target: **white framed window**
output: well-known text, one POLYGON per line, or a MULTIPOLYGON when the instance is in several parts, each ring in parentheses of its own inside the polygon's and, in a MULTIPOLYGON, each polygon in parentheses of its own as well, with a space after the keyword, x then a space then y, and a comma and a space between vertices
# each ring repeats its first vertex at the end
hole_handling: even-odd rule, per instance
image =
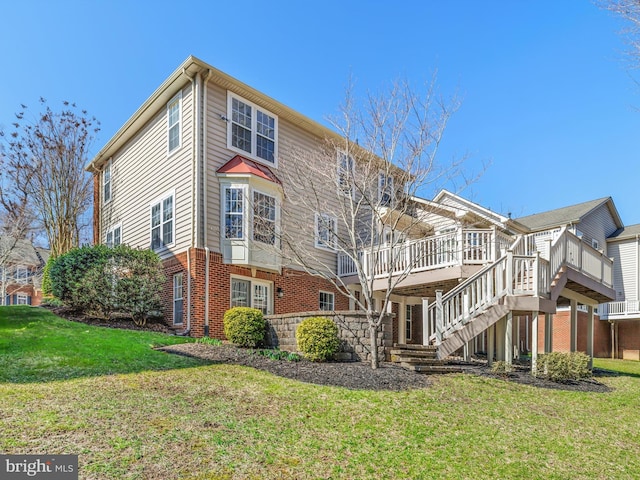
POLYGON ((231 296, 230 303, 231 307, 249 307, 259 309, 265 314, 270 314, 272 311, 272 298, 273 288, 271 283, 254 279, 249 279, 237 277, 231 277, 231 296))
POLYGON ((28 280, 28 270, 26 266, 17 266, 16 268, 15 275, 15 279, 17 283, 25 284, 28 280))
POLYGON ((276 245, 276 198, 270 195, 254 190, 253 195, 253 239, 262 243, 272 245, 276 245))
POLYGON ((103 202, 107 203, 111 200, 112 196, 112 162, 110 159, 107 163, 103 172, 103 202))
POLYGON ((321 248, 335 250, 337 245, 337 219, 329 214, 323 213, 315 213, 315 248, 321 248))
POLYGON ((410 305, 406 305, 405 314, 405 336, 406 340, 411 340, 412 336, 412 306, 410 305))
POLYGON ((597 239, 592 239, 592 247, 597 250, 601 249, 600 248, 600 245, 597 239))
POLYGON ((228 97, 228 117, 230 120, 228 126, 228 148, 248 154, 257 159, 276 165, 277 149, 278 119, 275 115, 229 92, 228 97))
POLYGON ((174 224, 175 195, 173 192, 155 201, 151 205, 151 248, 155 250, 160 248, 169 246, 174 243, 174 224))
POLYGON ((122 242, 121 230, 122 231, 121 225, 116 225, 107 231, 106 235, 105 242, 108 247, 114 247, 120 245, 122 242))
POLYGON ((183 324, 183 307, 184 303, 183 292, 183 284, 184 274, 181 272, 173 275, 173 322, 175 325, 179 325, 183 324))
POLYGON ((29 305, 29 298, 27 294, 23 293, 18 293, 16 296, 16 305, 29 305))
POLYGON ((392 176, 390 176, 383 172, 380 172, 378 179, 378 198, 380 205, 384 206, 388 206, 392 205, 394 198, 394 180, 392 176))
POLYGON ((171 153, 180 147, 181 143, 181 94, 179 94, 167 103, 167 128, 168 152, 171 153))
POLYGON ((224 236, 226 239, 241 240, 245 238, 244 231, 245 220, 244 219, 245 210, 244 206, 245 198, 245 191, 244 187, 239 187, 228 186, 224 188, 224 236))
POLYGON ((337 159, 337 173, 338 193, 345 196, 349 196, 353 197, 354 193, 354 183, 353 179, 354 175, 354 162, 352 157, 343 152, 338 152, 337 159))
POLYGON ((334 311, 335 307, 334 297, 334 293, 330 292, 320 291, 319 294, 319 309, 325 311, 334 311))

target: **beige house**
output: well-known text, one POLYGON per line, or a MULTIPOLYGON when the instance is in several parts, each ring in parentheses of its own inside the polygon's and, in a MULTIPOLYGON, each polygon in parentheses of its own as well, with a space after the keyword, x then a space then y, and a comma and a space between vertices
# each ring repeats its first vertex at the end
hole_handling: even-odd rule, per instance
MULTIPOLYGON (((195 336, 223 337, 222 315, 231 306, 253 306, 266 314, 356 310, 363 277, 370 281, 380 306, 390 279, 396 279, 387 309, 394 314, 390 327, 393 344, 429 345, 439 359, 457 352, 469 356, 476 352, 509 362, 521 352, 550 351, 558 341, 553 317, 567 308, 569 350, 581 349, 594 355, 594 337, 600 329, 595 312, 599 305, 616 300, 617 268, 605 250, 623 226, 610 198, 519 219, 508 218, 444 190, 432 200, 402 197, 406 209, 398 214, 392 209, 392 196, 402 196, 401 175, 383 173, 375 180, 380 210, 367 213, 380 219, 380 228, 354 254, 341 248, 342 219, 326 213, 331 206, 355 195, 343 172, 358 171, 361 165, 344 154, 327 161, 326 170, 337 172, 337 182, 315 191, 299 186, 306 162, 314 162, 327 139, 340 140, 335 133, 194 57, 189 57, 146 101, 93 159, 87 169, 95 175, 94 242, 154 249, 163 260, 168 279, 164 295, 167 322, 195 336), (353 295, 347 298, 333 283, 312 274, 291 260, 290 244, 304 245, 311 267, 328 269, 353 295), (328 206, 327 211, 310 209, 304 198, 316 195, 328 206)), ((405 352, 396 351, 393 356, 410 364, 405 352)))

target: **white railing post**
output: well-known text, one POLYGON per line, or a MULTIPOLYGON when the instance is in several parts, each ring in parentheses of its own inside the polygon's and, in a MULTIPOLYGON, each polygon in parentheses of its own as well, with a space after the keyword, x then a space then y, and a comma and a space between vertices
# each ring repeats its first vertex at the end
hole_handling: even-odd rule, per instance
POLYGON ((540 296, 540 270, 539 272, 540 264, 540 254, 537 250, 534 257, 534 261, 533 276, 534 274, 533 283, 533 288, 534 296, 540 296))
POLYGON ((498 242, 498 238, 497 227, 494 225, 492 228, 492 234, 491 232, 492 237, 491 246, 490 256, 489 260, 493 262, 497 260, 498 256, 499 249, 498 242))
POLYGON ((427 297, 422 297, 422 321, 423 345, 429 345, 429 323, 428 312, 429 302, 427 297))
POLYGON ((506 291, 509 296, 513 293, 513 253, 510 249, 507 253, 506 276, 506 291))
POLYGON ((464 264, 465 253, 466 245, 465 247, 463 227, 459 227, 456 233, 457 238, 456 239, 457 246, 455 250, 458 257, 457 260, 457 264, 460 265, 464 264))
POLYGON ((436 345, 440 345, 442 343, 444 322, 443 315, 442 290, 436 290, 436 345))

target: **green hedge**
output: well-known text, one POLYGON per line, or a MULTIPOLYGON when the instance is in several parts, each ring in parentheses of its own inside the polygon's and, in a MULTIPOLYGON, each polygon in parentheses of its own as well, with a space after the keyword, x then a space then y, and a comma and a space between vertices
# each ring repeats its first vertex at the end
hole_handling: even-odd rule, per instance
POLYGON ((538 356, 538 362, 536 375, 542 377, 558 382, 583 379, 591 377, 592 373, 589 367, 589 363, 590 357, 584 353, 580 352, 573 352, 569 353, 561 352, 554 352, 538 356))
POLYGON ((339 333, 337 325, 331 319, 324 317, 311 317, 302 321, 296 330, 296 338, 298 349, 309 359, 313 361, 325 361, 329 359, 338 352, 340 345, 339 333))
POLYGON ((226 311, 223 318, 224 334, 230 342, 242 347, 254 348, 260 345, 264 342, 266 331, 266 322, 263 317, 263 313, 257 309, 246 307, 235 307, 226 311))

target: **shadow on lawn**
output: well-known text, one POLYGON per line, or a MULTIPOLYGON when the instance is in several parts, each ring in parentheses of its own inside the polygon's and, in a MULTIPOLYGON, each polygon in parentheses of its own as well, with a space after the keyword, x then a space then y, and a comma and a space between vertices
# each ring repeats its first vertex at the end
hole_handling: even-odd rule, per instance
POLYGON ((95 326, 63 319, 42 308, 17 306, 0 307, 0 382, 11 383, 30 383, 54 381, 85 377, 167 370, 205 365, 211 362, 200 359, 170 355, 154 348, 188 341, 187 339, 156 332, 127 330, 95 326))
POLYGON ((594 367, 593 372, 594 377, 618 377, 623 376, 635 378, 640 378, 640 374, 627 372, 617 371, 607 369, 598 367, 594 367))

